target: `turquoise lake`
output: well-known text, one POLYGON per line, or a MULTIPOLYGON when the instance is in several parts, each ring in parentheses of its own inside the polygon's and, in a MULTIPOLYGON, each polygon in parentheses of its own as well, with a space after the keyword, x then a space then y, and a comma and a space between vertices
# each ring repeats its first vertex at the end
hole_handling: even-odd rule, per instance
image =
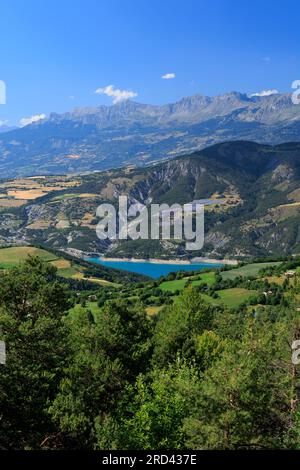
POLYGON ((198 263, 189 264, 167 263, 159 263, 141 262, 119 261, 103 261, 98 258, 88 258, 87 260, 107 267, 112 268, 129 271, 140 274, 146 275, 152 278, 158 278, 161 276, 165 276, 171 272, 184 271, 190 271, 201 270, 211 268, 217 268, 222 266, 222 264, 198 263))

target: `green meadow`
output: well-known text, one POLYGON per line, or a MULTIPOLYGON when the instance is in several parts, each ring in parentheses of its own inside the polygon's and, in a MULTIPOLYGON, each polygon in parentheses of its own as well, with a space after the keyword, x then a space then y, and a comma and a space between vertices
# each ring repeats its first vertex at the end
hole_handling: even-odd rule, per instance
POLYGON ((259 271, 265 268, 273 266, 278 265, 281 263, 279 262, 267 262, 263 263, 251 263, 244 266, 232 269, 231 270, 222 272, 221 275, 224 280, 230 279, 234 279, 239 276, 245 277, 256 276, 259 274, 259 271))

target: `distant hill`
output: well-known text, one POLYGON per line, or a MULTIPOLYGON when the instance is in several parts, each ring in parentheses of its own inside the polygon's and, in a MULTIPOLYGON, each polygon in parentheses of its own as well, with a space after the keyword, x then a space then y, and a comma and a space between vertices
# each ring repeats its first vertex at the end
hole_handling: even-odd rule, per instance
POLYGON ((0 125, 0 133, 6 133, 11 131, 14 130, 19 129, 15 126, 8 126, 4 124, 5 125, 0 125))
POLYGON ((204 256, 216 258, 228 257, 245 258, 283 255, 300 252, 300 143, 289 143, 272 146, 243 141, 218 144, 184 157, 178 157, 162 163, 142 168, 128 167, 78 176, 54 176, 0 182, 0 245, 27 243, 44 246, 54 249, 62 249, 72 254, 79 250, 89 253, 100 253, 117 257, 153 257, 204 256), (200 199, 206 203, 205 228, 205 245, 201 252, 186 252, 183 244, 159 240, 114 242, 100 241, 96 236, 96 226, 99 220, 96 216, 96 209, 100 203, 109 202, 116 204, 118 195, 126 193, 131 202, 139 201, 145 204, 156 203, 186 203, 200 199))
POLYGON ((100 106, 96 108, 78 108, 71 112, 63 114, 52 113, 48 118, 24 127, 13 130, 8 133, 2 132, 0 138, 0 172, 5 177, 13 177, 26 175, 71 173, 116 168, 131 164, 140 166, 180 155, 185 155, 213 144, 233 140, 249 140, 273 145, 290 141, 300 141, 300 106, 293 104, 290 94, 275 94, 268 96, 250 96, 235 91, 214 97, 196 95, 184 98, 176 103, 160 106, 156 106, 127 101, 111 106, 100 106))

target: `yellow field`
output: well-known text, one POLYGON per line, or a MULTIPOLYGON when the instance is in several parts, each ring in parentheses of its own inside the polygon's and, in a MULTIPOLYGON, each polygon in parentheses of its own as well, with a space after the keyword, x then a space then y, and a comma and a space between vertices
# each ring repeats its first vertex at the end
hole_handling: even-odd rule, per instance
POLYGON ((46 229, 50 226, 51 222, 52 221, 46 220, 38 220, 26 226, 27 229, 35 230, 39 230, 46 229))
POLYGON ((279 222, 296 215, 299 213, 299 205, 300 203, 296 202, 295 203, 280 205, 276 207, 272 208, 268 211, 272 218, 273 223, 274 222, 279 222))
POLYGON ((300 188, 298 188, 296 189, 290 193, 288 194, 288 198, 293 201, 296 202, 300 202, 300 188))
POLYGON ((75 154, 68 154, 70 155, 66 155, 65 158, 74 159, 79 159, 80 157, 79 155, 75 154))
POLYGON ((58 259, 50 262, 50 263, 59 269, 63 269, 71 267, 71 262, 68 260, 62 259, 58 259))
POLYGON ((146 313, 151 316, 154 315, 155 315, 161 310, 163 306, 151 306, 146 308, 146 313))
POLYGON ((94 228, 93 224, 91 224, 91 223, 94 218, 94 214, 86 212, 84 215, 84 216, 80 225, 84 227, 89 227, 94 228))
POLYGON ((0 198, 0 207, 19 207, 26 204, 27 202, 27 200, 26 200, 8 199, 0 198))
POLYGON ((280 285, 282 285, 285 279, 285 277, 283 276, 269 276, 265 278, 263 278, 269 281, 270 283, 274 283, 280 285))
POLYGON ((56 228, 59 229, 64 229, 69 227, 70 225, 69 221, 65 219, 64 219, 57 221, 56 228))
POLYGON ((54 202, 58 200, 68 199, 83 198, 95 198, 99 196, 97 194, 89 193, 66 193, 68 194, 59 195, 54 198, 52 202, 54 202))
MULTIPOLYGON (((0 187, 2 191, 0 198, 12 198, 23 201, 34 200, 43 196, 52 191, 61 191, 80 185, 80 180, 71 180, 67 177, 51 177, 39 176, 37 177, 31 177, 13 180, 2 183, 0 183, 0 187)), ((17 204, 7 203, 2 201, 1 205, 4 207, 17 207, 17 204)))
POLYGON ((71 277, 75 279, 87 280, 91 282, 94 282, 103 285, 109 285, 117 287, 120 285, 103 279, 101 279, 94 277, 84 277, 84 275, 82 272, 78 272, 71 277))
POLYGON ((8 190, 7 193, 9 197, 13 197, 16 199, 33 200, 42 196, 46 194, 44 191, 36 189, 30 189, 28 190, 8 190))

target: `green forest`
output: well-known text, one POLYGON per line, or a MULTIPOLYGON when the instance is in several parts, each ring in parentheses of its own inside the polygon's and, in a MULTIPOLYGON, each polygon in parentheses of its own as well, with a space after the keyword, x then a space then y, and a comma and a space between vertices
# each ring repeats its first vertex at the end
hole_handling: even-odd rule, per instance
POLYGON ((0 339, 5 341, 7 353, 6 364, 0 365, 0 449, 143 449, 196 449, 298 449, 300 445, 300 409, 298 403, 299 383, 297 367, 292 362, 292 342, 300 338, 300 321, 298 304, 300 297, 300 276, 297 271, 300 259, 296 258, 247 267, 214 270, 207 273, 178 273, 156 281, 128 282, 119 288, 95 286, 93 291, 78 289, 58 275, 56 267, 35 256, 29 256, 24 262, 2 272, 0 276, 0 339), (240 303, 233 300, 242 292, 248 291, 249 295, 240 297, 240 303), (290 278, 283 273, 292 269, 290 278), (148 311, 151 303, 156 309, 148 311))

